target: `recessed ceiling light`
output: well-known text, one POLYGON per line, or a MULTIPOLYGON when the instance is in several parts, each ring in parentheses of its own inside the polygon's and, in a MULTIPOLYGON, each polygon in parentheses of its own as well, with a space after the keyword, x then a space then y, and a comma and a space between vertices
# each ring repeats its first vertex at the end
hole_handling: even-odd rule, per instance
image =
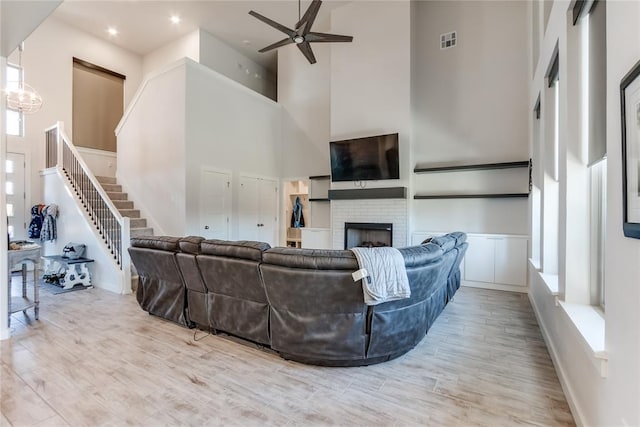
POLYGON ((117 29, 116 29, 113 27, 109 27, 107 30, 108 33, 112 36, 116 36, 118 33, 117 29))
POLYGON ((244 40, 242 41, 243 43, 244 44, 248 46, 251 45, 251 41, 249 40, 244 40))
POLYGON ((176 15, 172 15, 170 18, 170 20, 173 24, 177 24, 181 21, 180 17, 176 15))

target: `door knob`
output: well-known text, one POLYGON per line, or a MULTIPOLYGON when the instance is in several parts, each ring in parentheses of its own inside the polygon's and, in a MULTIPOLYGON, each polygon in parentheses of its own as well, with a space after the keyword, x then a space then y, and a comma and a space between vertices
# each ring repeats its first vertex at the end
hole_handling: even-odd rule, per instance
POLYGON ((207 224, 204 228, 206 230, 208 230, 210 228, 207 224))

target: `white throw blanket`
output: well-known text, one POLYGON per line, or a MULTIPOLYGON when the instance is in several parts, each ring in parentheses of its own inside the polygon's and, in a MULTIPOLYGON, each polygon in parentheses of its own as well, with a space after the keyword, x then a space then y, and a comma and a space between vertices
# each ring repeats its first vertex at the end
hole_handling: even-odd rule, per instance
POLYGON ((361 278, 365 304, 370 305, 376 305, 381 303, 410 297, 411 293, 403 256, 396 248, 388 247, 364 248, 356 247, 351 249, 357 260, 361 270, 353 274, 354 281, 361 278))

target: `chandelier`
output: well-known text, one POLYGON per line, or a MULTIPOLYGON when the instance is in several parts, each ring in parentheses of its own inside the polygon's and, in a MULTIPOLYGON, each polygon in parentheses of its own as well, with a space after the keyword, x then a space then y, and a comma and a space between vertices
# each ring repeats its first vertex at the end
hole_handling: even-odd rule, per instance
POLYGON ((19 78, 18 82, 8 82, 6 92, 7 108, 15 110, 25 114, 31 114, 39 111, 43 103, 42 98, 34 88, 24 82, 21 62, 24 43, 21 43, 18 48, 19 52, 19 78))

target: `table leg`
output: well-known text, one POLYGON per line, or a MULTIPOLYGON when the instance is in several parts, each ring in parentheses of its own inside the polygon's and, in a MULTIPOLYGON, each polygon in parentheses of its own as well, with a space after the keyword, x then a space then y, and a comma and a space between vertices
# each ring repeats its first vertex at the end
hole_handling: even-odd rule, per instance
POLYGON ((8 293, 8 297, 7 301, 8 307, 8 327, 10 327, 11 323, 11 289, 12 285, 11 280, 11 266, 9 266, 8 269, 8 287, 7 285, 8 293))
POLYGON ((39 318, 39 282, 37 272, 38 268, 38 264, 34 263, 34 302, 35 306, 34 307, 34 311, 35 319, 38 320, 39 318))
POLYGON ((25 262, 23 262, 21 271, 22 275, 22 297, 25 298, 27 297, 27 266, 25 262))

